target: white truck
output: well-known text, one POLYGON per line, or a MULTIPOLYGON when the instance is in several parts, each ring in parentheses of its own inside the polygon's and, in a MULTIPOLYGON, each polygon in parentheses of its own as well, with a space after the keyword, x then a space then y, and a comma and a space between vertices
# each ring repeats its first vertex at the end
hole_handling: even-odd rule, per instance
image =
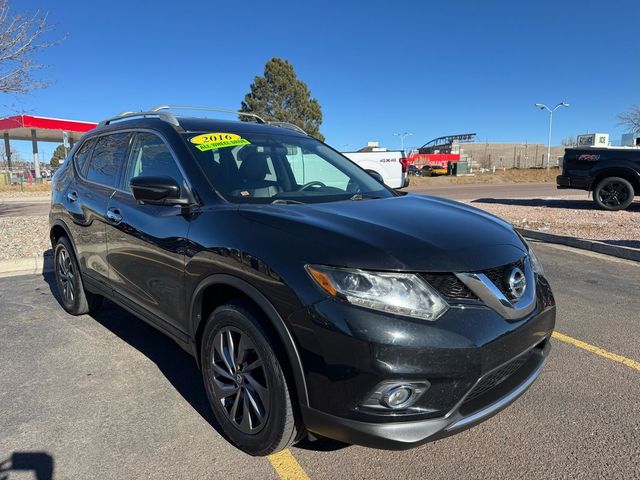
POLYGON ((343 152, 341 153, 368 172, 374 172, 381 176, 386 186, 396 189, 403 188, 409 185, 409 180, 407 175, 406 160, 404 152, 399 150, 395 151, 386 150, 382 151, 356 152, 343 152))

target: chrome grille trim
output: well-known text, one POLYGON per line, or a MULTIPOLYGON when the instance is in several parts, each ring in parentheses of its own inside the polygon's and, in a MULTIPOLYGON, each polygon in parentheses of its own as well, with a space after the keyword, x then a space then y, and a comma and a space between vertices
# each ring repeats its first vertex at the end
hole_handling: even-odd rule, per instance
POLYGON ((523 258, 524 272, 527 283, 523 296, 517 301, 511 302, 493 282, 483 273, 455 273, 456 277, 461 281, 479 298, 489 307, 494 310, 507 320, 515 320, 520 319, 531 313, 535 309, 536 303, 536 292, 535 278, 528 255, 523 258))

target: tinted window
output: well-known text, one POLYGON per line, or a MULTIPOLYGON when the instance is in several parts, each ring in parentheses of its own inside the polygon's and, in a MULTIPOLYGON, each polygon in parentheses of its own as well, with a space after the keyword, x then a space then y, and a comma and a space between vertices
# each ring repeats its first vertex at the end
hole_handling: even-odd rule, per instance
POLYGON ((183 182, 183 177, 172 155, 167 146, 160 137, 151 133, 137 133, 133 141, 127 171, 124 182, 127 187, 131 178, 138 176, 167 176, 173 178, 181 186, 183 182))
POLYGON ((115 133, 117 134, 106 135, 98 138, 92 155, 89 169, 86 176, 88 180, 98 183, 115 187, 118 185, 120 168, 124 162, 127 151, 130 133, 115 133))
POLYGON ((82 175, 86 176, 88 164, 91 152, 92 149, 95 143, 95 139, 90 139, 84 143, 74 155, 74 159, 76 166, 82 175))

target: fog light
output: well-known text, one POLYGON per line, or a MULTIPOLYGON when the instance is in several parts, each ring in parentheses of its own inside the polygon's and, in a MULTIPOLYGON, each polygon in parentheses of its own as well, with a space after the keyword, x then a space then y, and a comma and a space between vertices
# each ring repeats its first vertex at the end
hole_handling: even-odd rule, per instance
POLYGON ((400 385, 389 389, 383 396, 382 401, 388 408, 398 409, 402 408, 408 404, 414 394, 414 390, 412 386, 408 385, 400 385))
POLYGON ((415 407, 416 403, 429 388, 431 384, 427 381, 387 380, 378 384, 364 399, 359 406, 361 408, 375 410, 382 413, 384 412, 395 415, 412 414, 410 413, 417 411, 425 412, 429 410, 427 406, 415 407))

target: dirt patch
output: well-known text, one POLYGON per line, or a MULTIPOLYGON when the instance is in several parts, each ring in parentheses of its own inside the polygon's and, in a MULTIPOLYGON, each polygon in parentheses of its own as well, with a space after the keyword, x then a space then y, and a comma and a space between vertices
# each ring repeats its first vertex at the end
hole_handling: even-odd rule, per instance
POLYGON ((480 184, 499 183, 555 183, 556 178, 559 174, 559 168, 552 168, 548 169, 516 169, 498 170, 494 173, 488 172, 477 172, 472 176, 461 176, 419 177, 411 176, 410 181, 411 187, 420 187, 455 184, 472 184, 476 183, 480 184))

